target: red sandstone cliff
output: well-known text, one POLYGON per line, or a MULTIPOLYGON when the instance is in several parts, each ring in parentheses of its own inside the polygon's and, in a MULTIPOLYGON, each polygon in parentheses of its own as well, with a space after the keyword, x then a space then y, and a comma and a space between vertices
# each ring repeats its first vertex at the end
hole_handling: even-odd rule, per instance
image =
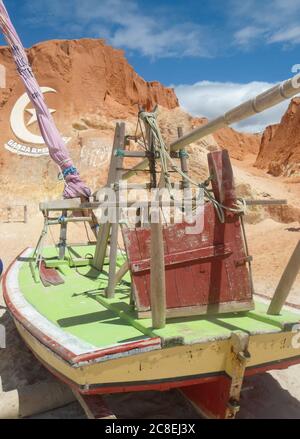
MULTIPOLYGON (((213 134, 213 136, 218 145, 223 149, 227 149, 231 157, 238 160, 243 160, 247 155, 252 154, 256 155, 258 154, 261 142, 261 134, 256 134, 242 133, 235 130, 229 127, 220 129, 213 134)), ((194 127, 202 126, 208 123, 208 119, 204 118, 194 118, 194 127)))
MULTIPOLYGON (((139 76, 125 58, 123 51, 112 48, 99 39, 83 39, 81 40, 56 40, 38 44, 27 50, 29 59, 40 86, 55 89, 56 93, 45 93, 46 102, 50 108, 56 110, 53 116, 56 123, 63 136, 70 138, 68 145, 72 155, 83 173, 90 174, 89 167, 95 163, 100 167, 106 161, 112 142, 113 128, 117 119, 128 120, 138 113, 138 104, 149 109, 157 103, 167 109, 178 108, 178 101, 173 89, 165 87, 158 82, 147 82, 139 76), (81 136, 92 137, 82 155, 78 141, 81 136)), ((15 154, 5 149, 4 145, 10 140, 26 146, 36 146, 28 143, 14 133, 10 124, 11 113, 17 101, 25 92, 24 87, 17 73, 10 51, 7 47, 0 47, 0 63, 6 67, 6 88, 0 90, 0 188, 7 194, 12 194, 11 190, 13 186, 15 197, 24 198, 37 197, 60 192, 56 179, 57 169, 48 157, 34 158, 15 154)), ((32 109, 32 105, 28 103, 16 124, 24 125, 29 132, 40 135, 36 121, 30 124, 31 114, 26 111, 32 109)), ((100 175, 104 174, 98 169, 99 179, 90 181, 89 175, 85 176, 91 184, 101 184, 100 175)))
MULTIPOLYGON (((28 56, 40 86, 54 89, 56 93, 46 93, 45 98, 49 108, 55 110, 53 117, 62 135, 69 138, 68 147, 83 177, 93 190, 105 182, 112 143, 113 133, 116 120, 126 120, 129 133, 134 134, 138 105, 151 109, 156 103, 161 107, 163 115, 160 121, 166 128, 163 133, 167 141, 177 133, 177 126, 183 122, 185 133, 199 124, 206 123, 206 119, 193 119, 190 115, 174 117, 179 105, 174 90, 166 87, 157 82, 147 82, 140 77, 129 64, 124 55, 123 51, 115 49, 105 44, 104 40, 94 39, 58 40, 41 43, 27 50, 28 56)), ((16 72, 10 51, 7 47, 0 47, 0 62, 7 68, 6 89, 0 89, 0 193, 15 200, 36 200, 60 195, 63 187, 57 180, 57 168, 48 157, 30 157, 13 153, 5 148, 6 142, 13 141, 16 145, 36 147, 18 136, 10 124, 10 118, 16 103, 24 93, 24 87, 16 72)), ((228 149, 232 157, 242 160, 247 152, 257 152, 259 141, 256 136, 244 135, 227 128, 204 140, 204 144, 210 148, 222 147, 228 149)), ((27 104, 22 110, 16 123, 18 127, 22 126, 29 133, 40 135, 37 124, 32 118, 32 104, 27 104)))
POLYGON ((259 150, 261 139, 261 134, 251 134, 238 132, 231 128, 224 128, 217 131, 214 136, 220 147, 224 149, 228 149, 230 156, 238 160, 242 160, 249 154, 257 154, 259 150))
MULTIPOLYGON (((71 114, 80 116, 90 110, 97 112, 104 110, 107 115, 116 118, 126 116, 137 111, 137 104, 150 107, 156 103, 167 108, 174 108, 178 106, 178 100, 173 90, 163 86, 158 82, 147 82, 140 77, 126 59, 122 50, 118 50, 106 45, 104 40, 96 39, 82 39, 80 40, 56 40, 37 44, 27 51, 34 72, 40 85, 44 85, 55 88, 64 98, 60 99, 61 109, 66 115, 71 114)), ((14 95, 23 91, 23 87, 16 73, 9 49, 1 46, 0 51, 1 63, 6 66, 8 74, 7 82, 8 88, 1 99, 2 105, 14 95)))
POLYGON ((275 176, 283 175, 286 176, 299 176, 300 170, 300 98, 294 98, 291 102, 287 111, 281 120, 280 124, 268 127, 265 131, 262 140, 259 153, 255 164, 258 168, 265 169, 271 174, 275 176))

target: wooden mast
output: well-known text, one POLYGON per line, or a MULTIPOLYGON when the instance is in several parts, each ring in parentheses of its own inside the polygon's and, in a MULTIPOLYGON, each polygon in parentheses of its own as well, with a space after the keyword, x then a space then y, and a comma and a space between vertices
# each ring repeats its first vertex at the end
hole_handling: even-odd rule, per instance
MULTIPOLYGON (((166 285, 165 274, 164 251, 163 229, 160 205, 158 207, 151 210, 150 217, 151 241, 150 253, 151 255, 150 280, 150 299, 151 303, 152 325, 154 329, 160 329, 166 326, 166 285)), ((149 156, 150 178, 151 180, 150 185, 151 189, 161 188, 164 184, 163 176, 161 175, 158 185, 157 182, 155 160, 155 154, 154 139, 150 128, 145 119, 146 134, 148 146, 150 152, 149 156)))

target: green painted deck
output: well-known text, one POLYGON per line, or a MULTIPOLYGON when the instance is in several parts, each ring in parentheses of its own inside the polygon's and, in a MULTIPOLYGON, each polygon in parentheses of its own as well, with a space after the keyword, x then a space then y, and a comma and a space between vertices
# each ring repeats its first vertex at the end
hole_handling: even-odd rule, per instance
MULTIPOLYGON (((233 331, 244 331, 251 334, 282 331, 287 325, 291 326, 300 320, 300 315, 285 311, 279 316, 266 316, 267 306, 261 303, 256 303, 255 311, 240 313, 175 319, 169 320, 165 328, 160 330, 153 330, 150 319, 138 319, 130 305, 130 275, 125 276, 123 284, 117 287, 115 299, 105 299, 104 290, 107 285, 108 277, 106 270, 101 274, 90 266, 83 266, 71 268, 66 264, 60 267, 61 274, 65 281, 63 285, 48 287, 44 287, 42 283, 34 283, 28 262, 24 262, 19 273, 19 284, 23 294, 27 300, 38 312, 64 331, 100 348, 140 340, 144 340, 150 337, 161 337, 163 345, 188 344, 228 338, 233 331)), ((72 257, 86 258, 94 252, 94 247, 72 247, 72 257)), ((57 257, 55 248, 47 248, 44 252, 45 260, 53 262, 57 257)), ((118 264, 124 263, 121 256, 118 264)))

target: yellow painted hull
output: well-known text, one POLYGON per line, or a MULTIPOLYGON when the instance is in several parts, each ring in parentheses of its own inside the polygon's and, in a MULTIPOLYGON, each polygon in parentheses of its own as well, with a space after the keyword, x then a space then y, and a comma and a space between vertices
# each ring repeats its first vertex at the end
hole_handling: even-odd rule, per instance
MULTIPOLYGON (((245 375, 272 369, 287 367, 292 364, 300 363, 299 314, 286 311, 280 316, 268 316, 258 303, 255 311, 246 313, 236 313, 232 315, 185 320, 170 320, 163 330, 155 331, 143 321, 137 320, 127 312, 129 308, 121 294, 118 300, 108 302, 103 298, 99 298, 106 303, 101 305, 92 298, 89 310, 84 309, 78 319, 78 311, 88 303, 86 297, 77 294, 80 307, 72 310, 74 302, 74 283, 68 279, 65 289, 69 297, 64 309, 73 312, 69 318, 54 317, 52 323, 39 309, 27 300, 22 290, 23 283, 19 281, 23 261, 18 259, 5 274, 3 281, 4 298, 22 338, 37 358, 54 374, 82 393, 90 394, 135 391, 152 389, 165 390, 170 388, 196 385, 223 376, 233 377, 240 353, 247 355, 245 375), (235 337, 247 338, 247 346, 238 350, 233 358, 234 341, 235 337), (102 343, 94 344, 86 341, 86 330, 93 336, 99 334, 102 343), (75 327, 74 331, 81 330, 80 335, 67 330, 70 319, 75 327), (97 324, 91 328, 93 322, 92 317, 97 324), (108 340, 112 332, 115 337, 108 340)), ((49 292, 34 286, 36 290, 35 300, 50 297, 54 299, 63 297, 55 290, 49 292)), ((89 284, 82 287, 84 291, 93 286, 89 284)), ((55 311, 61 302, 56 302, 54 307, 55 311)))
MULTIPOLYGON (((216 377, 221 374, 230 374, 230 366, 227 361, 229 351, 231 347, 230 340, 223 340, 186 346, 177 346, 126 357, 114 359, 110 361, 81 364, 73 366, 61 358, 55 353, 45 346, 26 330, 19 322, 15 320, 16 327, 27 345, 41 362, 62 379, 77 387, 83 393, 110 393, 114 391, 137 390, 146 387, 152 388, 156 387, 164 389, 184 385, 189 385, 194 382, 216 377)), ((247 366, 247 372, 270 369, 281 368, 282 362, 295 363, 300 362, 300 348, 296 349, 293 345, 294 332, 254 335, 250 337, 249 350, 251 357, 247 366)))

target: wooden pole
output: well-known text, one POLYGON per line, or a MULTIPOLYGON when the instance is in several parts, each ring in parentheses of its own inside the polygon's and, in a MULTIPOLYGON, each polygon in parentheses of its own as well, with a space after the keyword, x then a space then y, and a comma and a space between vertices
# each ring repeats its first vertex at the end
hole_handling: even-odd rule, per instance
POLYGON ((115 275, 115 279, 114 281, 116 286, 119 282, 120 282, 129 270, 129 264, 127 260, 119 269, 115 275))
MULTIPOLYGON (((165 270, 164 253, 163 230, 160 207, 155 208, 150 216, 151 243, 150 250, 151 259, 150 282, 150 295, 152 319, 152 325, 154 329, 160 329, 165 327, 166 323, 166 289, 165 270)), ((157 180, 154 156, 149 161, 149 165, 151 172, 151 187, 153 188, 157 187, 157 180)), ((154 154, 154 139, 149 125, 145 123, 149 150, 154 154)), ((160 188, 164 186, 164 181, 162 172, 158 186, 160 188)))
MULTIPOLYGON (((181 149, 179 152, 181 167, 182 172, 188 175, 188 171, 187 154, 185 149, 181 149)), ((190 186, 189 181, 185 178, 183 178, 182 181, 183 188, 189 188, 190 186)), ((182 138, 183 136, 183 129, 182 127, 178 127, 178 138, 182 138)))
POLYGON ((24 207, 24 223, 26 224, 28 221, 28 209, 26 204, 24 207))
POLYGON ((282 276, 276 290, 273 298, 270 305, 267 313, 270 315, 279 315, 286 301, 300 269, 300 241, 299 241, 292 255, 282 276))
POLYGON ((10 207, 7 208, 8 216, 8 223, 11 223, 12 221, 12 216, 11 211, 12 213, 12 208, 10 207))
POLYGON ((115 294, 115 289, 116 285, 115 281, 116 271, 117 253, 118 249, 118 235, 119 229, 118 218, 116 218, 116 222, 111 225, 110 245, 109 262, 109 276, 108 285, 106 289, 106 297, 109 298, 113 298, 115 294))
POLYGON ((86 395, 80 394, 77 390, 73 390, 73 392, 85 413, 88 419, 117 419, 115 415, 111 411, 101 395, 86 395))
MULTIPOLYGON (((60 233, 59 250, 59 259, 61 259, 61 260, 65 258, 66 243, 67 237, 67 222, 62 222, 61 227, 60 233)), ((67 215, 67 211, 63 210, 62 212, 62 216, 66 217, 67 215)))
POLYGON ((151 299, 152 325, 154 329, 160 329, 165 327, 166 323, 166 289, 165 274, 164 253, 163 230, 160 211, 158 211, 159 219, 158 217, 158 222, 153 222, 151 218, 151 276, 150 274, 151 299))
MULTIPOLYGON (((118 238, 119 228, 120 214, 119 209, 120 208, 116 207, 115 222, 111 226, 110 244, 109 263, 109 276, 108 285, 106 290, 106 294, 107 298, 113 298, 115 294, 116 282, 115 283, 117 262, 118 244, 118 238)), ((114 160, 115 166, 115 183, 117 184, 115 189, 116 199, 117 204, 120 198, 119 184, 121 179, 122 173, 121 169, 123 164, 123 154, 117 156, 114 160)), ((125 148, 125 124, 122 124, 120 128, 121 133, 120 138, 119 147, 119 151, 123 152, 125 148)))

